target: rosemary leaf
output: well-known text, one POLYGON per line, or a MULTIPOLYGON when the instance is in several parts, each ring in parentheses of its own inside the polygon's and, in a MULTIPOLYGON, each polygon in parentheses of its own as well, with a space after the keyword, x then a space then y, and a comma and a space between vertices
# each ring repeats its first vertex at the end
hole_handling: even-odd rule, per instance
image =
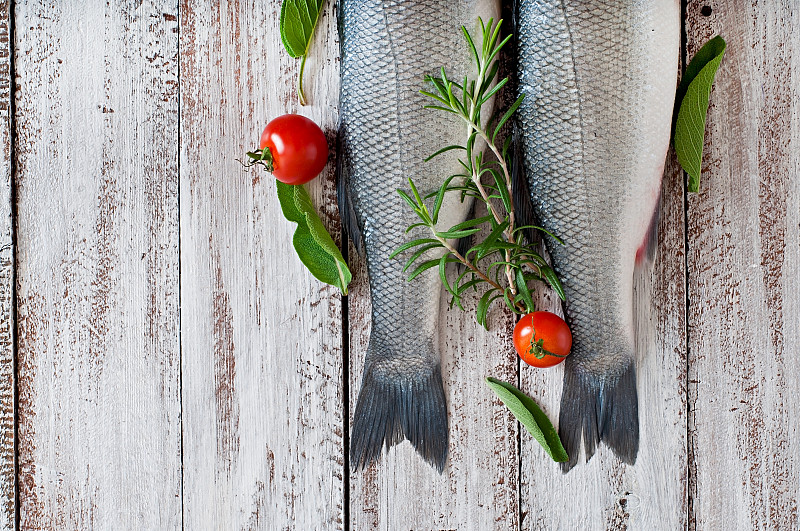
POLYGON ((526 306, 526 312, 529 313, 534 311, 534 305, 531 294, 529 290, 525 276, 521 268, 516 270, 516 284, 523 301, 526 306))
POLYGON ((480 228, 473 228, 475 229, 470 229, 454 231, 438 232, 435 233, 437 237, 450 240, 451 239, 457 239, 462 238, 473 235, 480 231, 480 228))
POLYGON ((443 247, 436 239, 437 244, 427 245, 416 250, 412 256, 408 259, 402 270, 404 273, 425 253, 433 249, 443 247))
POLYGON ((562 300, 566 300, 566 296, 560 281, 552 268, 544 264, 541 268, 542 276, 546 279, 551 287, 552 287, 562 300))
POLYGON ((411 241, 404 244, 399 247, 389 255, 389 258, 393 258, 402 252, 413 247, 419 246, 419 245, 435 243, 435 244, 440 245, 438 240, 430 238, 423 238, 417 239, 411 241))
POLYGON ((490 214, 484 217, 471 219, 458 224, 450 228, 449 231, 459 231, 477 226, 491 221, 493 218, 490 214))
POLYGON ((479 324, 488 330, 488 328, 486 320, 489 307, 493 301, 502 296, 500 295, 491 296, 496 290, 494 289, 490 289, 482 296, 477 305, 476 311, 477 313, 477 320, 479 324))
POLYGON ((412 208, 415 211, 417 211, 417 204, 411 198, 407 193, 402 190, 398 189, 397 192, 412 208))
POLYGON ((479 249, 476 256, 479 259, 483 258, 492 248, 492 245, 500 238, 503 233, 508 227, 508 222, 507 220, 502 223, 493 229, 491 233, 488 235, 479 249))
POLYGON ((428 260, 424 262, 415 269, 409 276, 407 280, 410 281, 417 277, 421 273, 433 267, 437 267, 439 263, 439 259, 431 259, 433 260, 428 260))
POLYGON ((437 156, 449 151, 454 150, 465 150, 464 146, 455 145, 451 145, 441 149, 437 151, 428 157, 424 159, 424 162, 428 162, 437 156))
POLYGON ((487 130, 482 119, 482 107, 508 86, 508 78, 498 79, 500 51, 509 41, 511 35, 500 38, 500 21, 496 23, 490 18, 488 24, 480 19, 481 43, 480 50, 466 28, 462 28, 469 52, 477 68, 477 78, 466 76, 459 82, 451 80, 443 66, 437 76, 424 76, 425 81, 431 88, 420 92, 433 100, 426 108, 455 115, 468 126, 464 145, 449 145, 441 148, 424 160, 428 161, 450 151, 465 151, 458 161, 465 173, 449 176, 438 188, 421 190, 409 179, 410 192, 399 192, 422 222, 410 225, 409 230, 426 227, 438 245, 429 238, 420 238, 397 249, 391 256, 396 256, 405 250, 416 249, 406 263, 403 271, 414 268, 408 278, 414 279, 428 269, 438 266, 440 281, 451 294, 450 305, 463 309, 461 295, 468 289, 478 290, 479 285, 488 284, 477 303, 476 320, 486 328, 488 309, 495 300, 503 299, 513 312, 533 311, 534 305, 529 282, 545 279, 562 298, 563 290, 555 273, 538 254, 534 244, 525 244, 514 223, 511 169, 511 138, 505 138, 498 146, 497 139, 505 125, 519 107, 524 96, 520 96, 504 113, 499 112, 490 119, 491 131, 487 130), (487 215, 461 222, 441 232, 436 229, 443 208, 450 203, 444 200, 449 192, 458 193, 461 201, 472 198, 482 201, 488 211, 487 215), (451 241, 474 236, 483 239, 462 254, 451 241), (451 284, 447 278, 446 264, 459 261, 466 267, 451 284), (424 260, 425 252, 443 246, 447 252, 438 259, 424 260), (464 182, 453 185, 455 177, 462 177, 464 182))

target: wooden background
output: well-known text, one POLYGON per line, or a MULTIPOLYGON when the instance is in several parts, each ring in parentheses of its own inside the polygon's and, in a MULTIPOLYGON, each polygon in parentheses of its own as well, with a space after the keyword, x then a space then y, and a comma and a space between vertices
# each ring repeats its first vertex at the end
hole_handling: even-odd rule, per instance
MULTIPOLYGON (((363 262, 353 261, 355 280, 347 300, 306 273, 289 245, 294 226, 281 218, 272 180, 237 164, 270 117, 297 111, 321 123, 333 145, 337 120, 338 48, 334 3, 327 4, 306 69, 309 107, 299 108, 293 89, 299 63, 282 51, 278 31, 279 1, 6 1, 0 3, 0 385, 0 529, 641 529, 798 529, 800 378, 800 54, 800 7, 796 1, 690 0, 684 10, 684 60, 715 34, 723 34, 729 46, 712 95, 700 195, 686 195, 683 176, 672 159, 663 183, 659 254, 651 274, 636 281, 639 304, 639 386, 642 445, 636 466, 622 466, 604 446, 591 462, 564 476, 481 382, 488 375, 516 382, 556 418, 563 370, 538 371, 519 364, 507 338, 514 319, 496 310, 488 334, 468 314, 446 313, 443 361, 452 427, 449 464, 441 477, 418 459, 406 442, 363 473, 347 471, 348 432, 369 332, 369 299, 363 262)), ((332 164, 309 189, 332 233, 339 235, 332 164)), ((555 307, 544 292, 542 307, 555 307)))

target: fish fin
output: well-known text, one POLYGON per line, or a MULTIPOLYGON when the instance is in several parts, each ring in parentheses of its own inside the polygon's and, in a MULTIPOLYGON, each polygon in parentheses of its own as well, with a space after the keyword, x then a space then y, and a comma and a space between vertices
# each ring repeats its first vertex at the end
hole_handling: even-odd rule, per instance
POLYGON ((346 170, 346 165, 344 161, 343 136, 340 130, 337 139, 337 162, 336 166, 337 190, 337 198, 338 208, 343 229, 349 238, 353 243, 356 250, 360 256, 364 256, 364 246, 363 239, 360 227, 348 190, 348 178, 346 170))
POLYGON ((659 197, 646 234, 645 239, 642 243, 636 254, 636 264, 650 264, 655 260, 658 244, 658 229, 660 218, 660 213, 661 209, 659 197))
POLYGON ((561 463, 562 471, 566 473, 574 467, 577 462, 581 439, 583 439, 586 461, 590 460, 601 440, 606 443, 624 463, 633 464, 637 458, 639 439, 638 403, 635 368, 633 359, 617 378, 600 382, 576 370, 567 357, 565 371, 564 388, 559 416, 559 435, 569 458, 568 462, 561 463))
POLYGON ((622 461, 628 464, 634 464, 638 453, 639 439, 638 396, 636 384, 636 372, 633 358, 616 381, 610 385, 605 385, 600 394, 601 414, 600 436, 602 441, 606 443, 622 461))
POLYGON ((423 378, 397 379, 393 373, 382 374, 373 367, 366 367, 355 410, 350 443, 350 464, 353 471, 365 468, 380 456, 382 446, 389 448, 405 439, 409 440, 419 454, 442 474, 446 462, 448 451, 448 423, 446 403, 440 367, 437 363, 423 378))
MULTIPOLYGON (((531 198, 530 189, 525 173, 523 157, 521 150, 521 138, 515 126, 513 135, 512 150, 513 155, 512 162, 512 198, 514 206, 515 216, 515 225, 519 227, 526 226, 535 225, 535 217, 531 198)), ((532 229, 524 229, 524 233, 529 243, 536 241, 532 229)))

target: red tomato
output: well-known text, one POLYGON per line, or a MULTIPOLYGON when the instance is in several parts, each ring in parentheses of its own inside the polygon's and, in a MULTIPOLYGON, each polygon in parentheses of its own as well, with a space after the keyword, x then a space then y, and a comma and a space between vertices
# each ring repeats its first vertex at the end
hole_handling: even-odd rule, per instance
POLYGON ((535 367, 550 367, 561 363, 569 353, 572 345, 572 336, 568 326, 564 320, 557 315, 550 312, 539 311, 527 314, 516 324, 513 336, 514 345, 519 355, 524 362, 535 367))
POLYGON ((272 156, 273 175, 280 181, 292 185, 303 184, 315 178, 323 169, 327 162, 328 156, 328 147, 326 137, 318 125, 308 118, 299 115, 287 114, 274 119, 268 123, 261 136, 259 149, 269 148, 272 156))

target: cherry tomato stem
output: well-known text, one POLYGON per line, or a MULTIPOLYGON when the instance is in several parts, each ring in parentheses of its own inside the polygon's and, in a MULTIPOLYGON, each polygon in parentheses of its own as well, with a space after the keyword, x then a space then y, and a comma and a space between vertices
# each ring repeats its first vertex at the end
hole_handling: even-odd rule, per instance
POLYGON ((245 167, 249 168, 253 166, 260 165, 264 167, 268 172, 274 172, 273 159, 270 149, 268 147, 263 149, 259 149, 251 152, 247 152, 246 154, 250 160, 243 164, 245 167))

